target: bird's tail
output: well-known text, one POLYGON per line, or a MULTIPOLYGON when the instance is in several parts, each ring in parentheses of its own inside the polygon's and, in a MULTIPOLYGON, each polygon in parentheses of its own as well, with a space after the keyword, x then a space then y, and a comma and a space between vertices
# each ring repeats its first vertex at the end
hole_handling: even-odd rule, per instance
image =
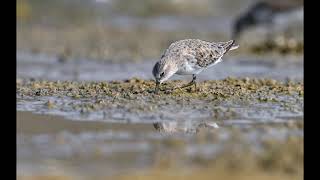
POLYGON ((226 42, 221 42, 218 44, 222 45, 225 50, 225 53, 231 50, 232 50, 236 49, 240 46, 235 44, 235 40, 231 40, 226 42))

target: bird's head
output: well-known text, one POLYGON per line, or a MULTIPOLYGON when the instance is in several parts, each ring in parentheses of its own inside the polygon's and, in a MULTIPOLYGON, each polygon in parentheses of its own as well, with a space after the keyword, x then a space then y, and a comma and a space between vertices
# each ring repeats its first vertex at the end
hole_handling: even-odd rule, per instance
POLYGON ((156 92, 158 87, 158 86, 165 81, 169 79, 172 75, 176 73, 178 69, 177 65, 175 64, 172 58, 168 57, 163 57, 154 65, 153 70, 152 72, 156 82, 156 92))

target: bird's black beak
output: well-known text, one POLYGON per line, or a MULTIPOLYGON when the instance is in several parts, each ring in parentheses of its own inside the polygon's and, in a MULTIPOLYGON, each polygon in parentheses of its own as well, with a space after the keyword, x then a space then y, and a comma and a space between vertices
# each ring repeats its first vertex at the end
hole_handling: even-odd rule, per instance
POLYGON ((155 94, 158 94, 159 91, 159 87, 160 83, 157 79, 156 81, 155 94))

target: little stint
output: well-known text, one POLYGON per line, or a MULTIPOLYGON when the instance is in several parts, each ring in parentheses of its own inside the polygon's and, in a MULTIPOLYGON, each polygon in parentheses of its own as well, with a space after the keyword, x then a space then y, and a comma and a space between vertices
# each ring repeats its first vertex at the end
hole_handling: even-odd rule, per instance
POLYGON ((191 82, 184 86, 179 88, 189 87, 187 86, 195 85, 196 89, 196 75, 205 69, 206 69, 215 65, 221 61, 224 54, 231 50, 237 49, 240 46, 235 45, 235 41, 231 40, 226 42, 209 42, 197 39, 186 39, 177 41, 171 44, 161 57, 159 61, 154 65, 152 73, 155 78, 156 82, 156 86, 155 93, 158 93, 160 84, 169 79, 172 75, 176 74, 181 75, 192 75, 193 77, 191 82))

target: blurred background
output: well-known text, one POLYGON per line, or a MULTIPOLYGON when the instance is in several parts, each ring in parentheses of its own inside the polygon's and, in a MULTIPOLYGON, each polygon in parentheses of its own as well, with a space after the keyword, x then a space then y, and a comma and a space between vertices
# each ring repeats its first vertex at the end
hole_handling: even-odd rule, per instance
MULTIPOLYGON (((126 179, 172 179, 178 171, 184 175, 193 172, 188 178, 210 179, 214 177, 218 179, 303 179, 303 89, 303 50, 304 46, 303 31, 303 0, 139 0, 17 0, 17 123, 17 174, 19 179, 95 179, 99 177, 126 179), (97 87, 89 83, 113 81, 142 83, 153 78, 151 72, 153 66, 167 47, 175 40, 196 38, 208 41, 224 41, 235 39, 240 47, 224 57, 224 61, 202 73, 197 77, 200 83, 206 80, 222 80, 230 77, 239 78, 271 78, 287 84, 294 91, 291 83, 296 82, 299 93, 280 95, 268 94, 262 101, 250 103, 228 101, 210 104, 213 100, 196 99, 197 106, 183 105, 165 98, 156 100, 157 106, 148 107, 154 97, 147 95, 146 100, 138 97, 132 106, 132 101, 112 99, 108 96, 91 98, 75 98, 70 95, 60 95, 59 91, 78 91, 76 87, 86 88, 97 87), (196 131, 199 121, 206 118, 217 120, 223 126, 219 132, 195 136, 191 135, 166 136, 154 130, 161 127, 164 131, 169 130, 196 131), (59 94, 47 97, 45 89, 49 87, 59 94), (110 103, 115 101, 116 105, 104 106, 97 110, 93 105, 110 103), (162 119, 169 120, 161 124, 151 124, 162 119), (263 155, 255 155, 262 150, 267 150, 263 155), (136 172, 142 172, 148 175, 139 176, 136 172), (177 106, 182 108, 177 112, 173 109, 177 106), (90 85, 82 85, 83 81, 90 85), (57 85, 51 81, 58 81, 57 85), (191 119, 195 121, 184 122, 191 119), (186 167, 194 169, 189 171, 186 167)), ((174 76, 173 80, 179 79, 189 81, 192 77, 174 76)), ((272 85, 276 84, 273 80, 268 83, 272 85)))
POLYGON ((209 41, 224 41, 235 38, 242 47, 234 53, 241 54, 258 54, 270 52, 281 54, 301 54, 303 50, 303 0, 284 0, 280 2, 273 0, 269 0, 264 3, 254 0, 225 1, 221 0, 201 0, 196 2, 191 0, 135 0, 131 1, 121 0, 59 0, 53 1, 17 0, 17 51, 35 55, 44 54, 62 61, 77 59, 99 60, 109 62, 129 62, 154 61, 158 59, 163 51, 174 41, 187 38, 197 38, 209 41))

